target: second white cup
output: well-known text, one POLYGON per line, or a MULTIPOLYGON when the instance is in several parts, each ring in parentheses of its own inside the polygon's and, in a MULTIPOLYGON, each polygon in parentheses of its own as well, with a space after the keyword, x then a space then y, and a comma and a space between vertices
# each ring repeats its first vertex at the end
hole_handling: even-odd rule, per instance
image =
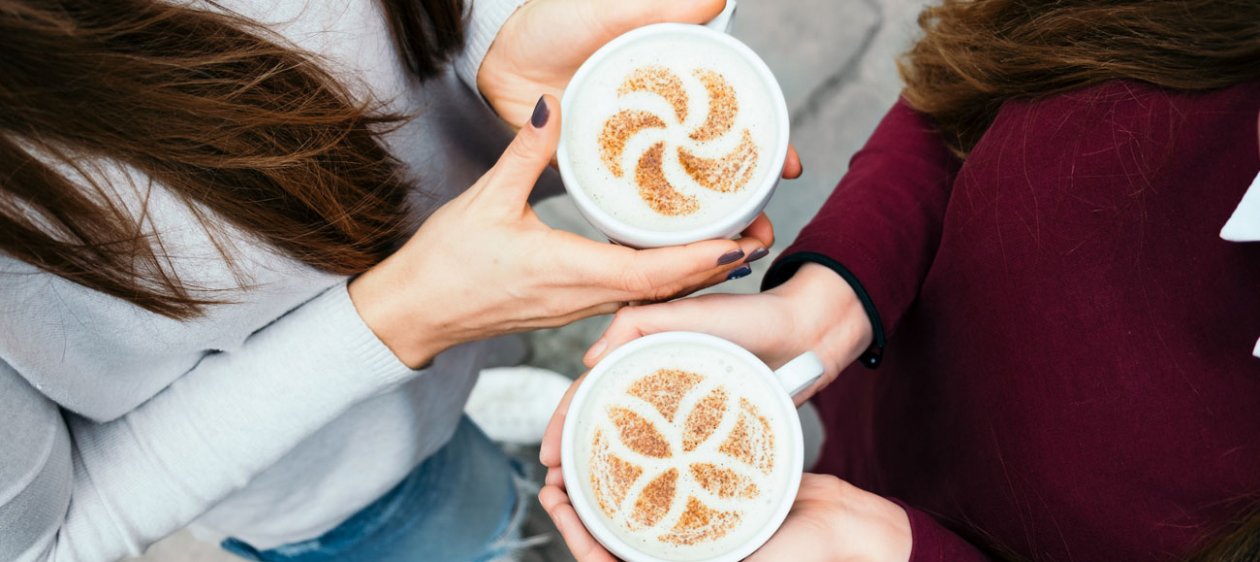
POLYGON ((748 351, 724 339, 692 332, 667 332, 642 337, 613 351, 589 372, 571 400, 563 429, 561 450, 564 481, 572 505, 591 534, 612 553, 626 562, 735 562, 746 557, 771 538, 786 517, 796 497, 803 469, 803 437, 792 396, 813 384, 823 374, 823 365, 813 353, 806 353, 774 371, 748 351))

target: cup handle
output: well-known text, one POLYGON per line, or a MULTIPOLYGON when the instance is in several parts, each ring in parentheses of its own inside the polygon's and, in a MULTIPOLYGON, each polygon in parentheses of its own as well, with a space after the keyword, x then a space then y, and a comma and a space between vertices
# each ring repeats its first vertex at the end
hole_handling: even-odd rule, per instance
POLYGON ((729 33, 731 29, 737 6, 736 0, 728 0, 726 6, 719 15, 705 24, 705 26, 720 32, 729 33))
POLYGON ((819 357, 811 351, 803 354, 793 359, 775 371, 776 380, 793 398, 812 385, 823 375, 825 368, 819 357))

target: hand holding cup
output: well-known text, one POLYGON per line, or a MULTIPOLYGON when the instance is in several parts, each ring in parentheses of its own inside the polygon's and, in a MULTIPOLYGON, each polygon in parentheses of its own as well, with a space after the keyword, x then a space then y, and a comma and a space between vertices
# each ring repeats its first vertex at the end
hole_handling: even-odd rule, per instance
POLYGON ((350 283, 350 295, 363 320, 402 361, 412 367, 422 366, 443 350, 463 343, 524 330, 559 326, 589 316, 612 313, 628 302, 656 302, 721 282, 749 255, 773 243, 773 230, 764 218, 748 228, 749 236, 736 240, 713 240, 669 248, 639 250, 597 242, 546 226, 527 203, 533 186, 553 156, 560 135, 561 117, 557 101, 548 95, 539 101, 530 124, 522 129, 496 165, 463 194, 439 208, 397 252, 350 283))
POLYGON ((770 562, 774 561, 827 562, 846 560, 907 560, 912 543, 908 517, 901 506, 829 475, 800 474, 799 425, 787 402, 786 392, 805 386, 823 370, 813 353, 805 353, 774 373, 748 356, 750 371, 724 363, 729 359, 710 354, 706 347, 731 351, 731 360, 747 353, 726 341, 694 333, 668 332, 642 338, 612 354, 569 388, 547 428, 539 458, 549 469, 539 499, 578 562, 694 560, 770 562), (788 478, 786 489, 776 488, 774 469, 775 462, 788 478), (726 392, 735 387, 744 392, 735 411, 726 392), (757 411, 764 427, 751 432, 742 424, 759 417, 748 412, 757 411), (721 446, 707 447, 690 439, 696 435, 721 446), (765 388, 756 383, 769 381, 784 388, 765 388), (669 451, 658 456, 652 447, 669 451), (683 431, 671 437, 670 427, 683 431), (728 403, 726 411, 713 406, 728 403))
POLYGON ((800 404, 829 383, 870 346, 874 334, 870 320, 851 285, 826 266, 810 263, 804 265, 784 284, 759 294, 712 294, 665 303, 623 308, 616 315, 612 323, 587 352, 583 360, 587 366, 592 366, 620 346, 643 336, 664 331, 684 330, 711 334, 731 341, 752 352, 774 369, 803 353, 811 350, 820 357, 826 368, 825 373, 813 387, 795 397, 800 404))

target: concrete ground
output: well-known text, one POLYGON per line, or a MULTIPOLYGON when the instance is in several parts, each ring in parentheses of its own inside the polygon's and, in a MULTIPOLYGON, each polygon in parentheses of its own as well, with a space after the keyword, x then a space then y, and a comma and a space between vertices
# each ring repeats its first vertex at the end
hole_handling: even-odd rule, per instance
MULTIPOLYGON (((733 33, 761 54, 782 84, 792 116, 792 139, 804 162, 805 172, 800 180, 783 183, 767 210, 777 228, 778 250, 786 246, 814 214, 847 167, 847 160, 863 143, 895 98, 900 87, 893 60, 908 47, 915 32, 915 18, 924 0, 741 0, 733 33)), ((606 326, 608 318, 594 318, 554 330, 541 331, 527 336, 532 353, 529 363, 573 376, 581 372, 580 357, 606 326)), ((158 543, 134 562, 233 562, 239 560, 182 532, 158 543)), ((551 225, 599 239, 567 199, 559 198, 542 203, 537 211, 551 225)), ((573 560, 557 540, 524 556, 525 562, 559 562, 573 560)), ((754 275, 713 289, 728 292, 754 292, 771 258, 755 265, 754 275)), ((527 533, 554 534, 539 508, 526 529, 527 533)), ((536 450, 516 451, 520 459, 537 468, 536 450)))

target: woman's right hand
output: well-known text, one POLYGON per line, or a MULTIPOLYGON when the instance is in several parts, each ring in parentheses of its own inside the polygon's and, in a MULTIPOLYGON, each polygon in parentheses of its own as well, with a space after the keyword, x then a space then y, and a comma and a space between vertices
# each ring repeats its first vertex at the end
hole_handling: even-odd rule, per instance
POLYGON ((759 294, 712 294, 665 303, 623 308, 602 336, 586 353, 583 361, 589 368, 613 350, 636 338, 657 332, 683 330, 711 334, 731 341, 751 351, 774 369, 807 351, 814 351, 824 363, 825 373, 814 386, 794 396, 799 405, 829 383, 871 345, 873 328, 863 306, 850 285, 832 270, 819 264, 806 263, 783 285, 759 294))
POLYGON ((468 190, 437 210, 400 250, 350 283, 349 294, 363 320, 404 363, 416 369, 442 351, 458 344, 512 332, 559 326, 589 316, 612 313, 628 302, 660 301, 724 281, 732 269, 742 266, 746 256, 773 243, 773 228, 763 214, 738 240, 705 241, 678 247, 638 250, 593 241, 548 227, 536 216, 526 199, 554 154, 560 134, 559 104, 552 96, 541 98, 530 125, 523 127, 496 165, 468 190))
MULTIPOLYGON (((900 506, 884 498, 853 486, 833 476, 805 473, 790 513, 773 537, 745 561, 750 562, 816 562, 875 560, 909 560, 912 544, 912 534, 907 514, 900 506)), ((558 405, 546 429, 540 448, 539 461, 548 470, 538 498, 578 562, 617 562, 615 558, 594 538, 576 513, 568 494, 562 466, 562 439, 564 425, 573 396, 585 377, 585 374, 572 384, 558 405)))

